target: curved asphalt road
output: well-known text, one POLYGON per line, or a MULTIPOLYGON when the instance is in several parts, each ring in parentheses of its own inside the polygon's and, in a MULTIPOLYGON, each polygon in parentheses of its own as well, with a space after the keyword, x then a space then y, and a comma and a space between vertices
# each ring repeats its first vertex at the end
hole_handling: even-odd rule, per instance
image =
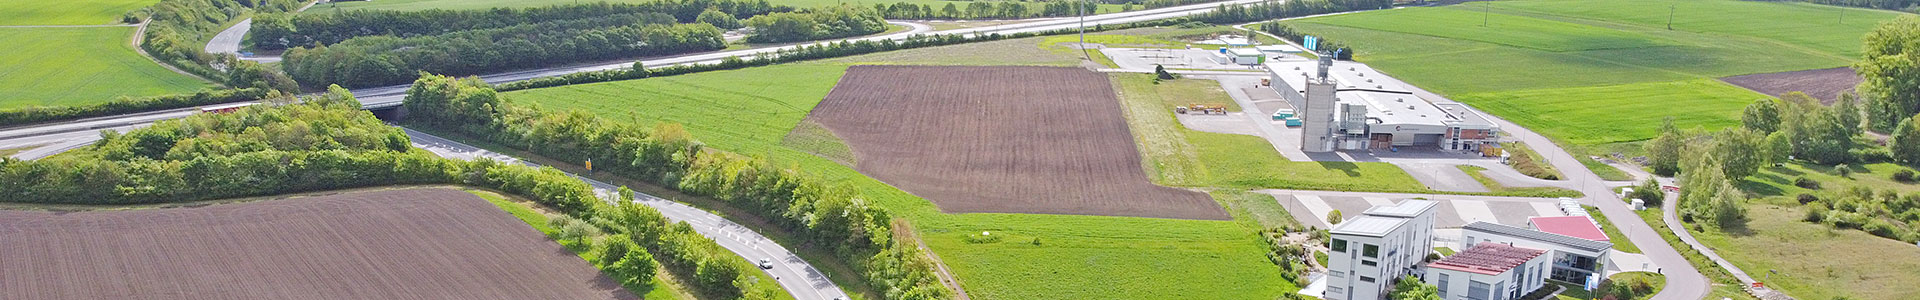
MULTIPOLYGON (((796 255, 769 239, 743 226, 734 223, 714 214, 683 204, 641 193, 634 192, 636 202, 655 208, 672 222, 687 222, 699 233, 715 241, 724 248, 756 264, 762 259, 770 259, 774 268, 763 270, 775 278, 781 286, 798 300, 823 300, 844 298, 848 296, 821 272, 796 255)), ((417 131, 403 128, 412 141, 414 146, 434 153, 443 157, 465 160, 488 158, 499 161, 534 166, 538 165, 506 155, 471 146, 417 131)), ((618 186, 582 177, 574 176, 593 186, 599 198, 610 201, 617 199, 618 186)))

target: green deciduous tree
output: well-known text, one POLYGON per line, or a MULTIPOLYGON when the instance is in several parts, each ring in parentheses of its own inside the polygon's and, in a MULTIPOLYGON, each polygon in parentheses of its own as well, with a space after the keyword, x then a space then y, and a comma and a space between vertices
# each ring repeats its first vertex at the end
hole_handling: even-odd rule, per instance
POLYGON ((1756 173, 1762 165, 1766 164, 1766 158, 1763 154, 1765 138, 1763 134, 1744 128, 1728 128, 1713 138, 1713 144, 1712 151, 1719 156, 1723 171, 1726 177, 1732 180, 1740 180, 1756 173))
POLYGON ((658 264, 649 252, 641 250, 629 240, 621 239, 620 243, 627 245, 636 250, 628 252, 616 261, 609 263, 608 273, 624 285, 632 287, 644 286, 653 280, 658 264))
POLYGON ((1874 128, 1883 131, 1890 130, 1902 120, 1920 113, 1920 90, 1920 67, 1920 18, 1908 15, 1883 23, 1865 36, 1862 57, 1853 67, 1863 80, 1856 90, 1870 102, 1874 128))
POLYGON ((1427 284, 1419 279, 1412 276, 1406 276, 1397 280, 1391 294, 1390 300, 1443 300, 1440 294, 1439 296, 1437 286, 1427 284))
POLYGON ((1892 130, 1892 136, 1888 143, 1888 147, 1892 156, 1896 161, 1909 165, 1920 165, 1920 121, 1916 121, 1920 116, 1916 116, 1901 120, 1892 130))
POLYGON ((1674 126, 1672 117, 1666 117, 1660 129, 1660 135, 1643 146, 1648 158, 1648 163, 1655 174, 1662 176, 1673 176, 1680 172, 1681 149, 1684 145, 1683 134, 1674 126))
POLYGON ((744 26, 737 18, 732 15, 717 9, 709 9, 697 15, 696 22, 709 24, 719 28, 731 30, 732 29, 738 29, 744 26))
POLYGON ((1765 134, 1773 132, 1777 130, 1781 122, 1780 109, 1775 100, 1771 99, 1760 99, 1749 105, 1745 109, 1741 119, 1743 127, 1765 134))

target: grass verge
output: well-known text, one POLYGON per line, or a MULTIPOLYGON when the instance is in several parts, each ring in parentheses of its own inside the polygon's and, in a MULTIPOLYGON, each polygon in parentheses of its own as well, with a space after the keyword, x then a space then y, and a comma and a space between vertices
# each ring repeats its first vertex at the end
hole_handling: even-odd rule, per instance
POLYGON ((1472 177, 1490 190, 1490 194, 1509 196, 1549 198, 1567 197, 1572 198, 1584 197, 1584 193, 1557 187, 1509 187, 1498 182, 1481 173, 1485 168, 1472 165, 1456 165, 1457 168, 1472 177))

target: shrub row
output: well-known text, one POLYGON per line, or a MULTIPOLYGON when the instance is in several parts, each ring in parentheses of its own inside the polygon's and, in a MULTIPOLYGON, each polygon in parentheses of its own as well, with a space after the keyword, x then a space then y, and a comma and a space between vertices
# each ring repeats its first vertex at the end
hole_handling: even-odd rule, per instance
POLYGON ((52 121, 135 113, 223 103, 253 100, 267 97, 272 90, 261 88, 244 88, 240 89, 209 90, 188 94, 167 95, 150 97, 124 97, 108 102, 83 106, 66 106, 32 107, 0 110, 0 126, 10 126, 52 121))
POLYGON ((705 24, 685 24, 677 25, 643 24, 614 27, 593 27, 591 21, 575 20, 460 32, 442 35, 405 38, 386 36, 359 37, 331 46, 292 49, 286 53, 284 66, 290 76, 311 87, 337 84, 349 87, 365 87, 404 84, 418 78, 420 72, 463 75, 622 57, 663 55, 722 49, 725 43, 718 28, 705 24))
MULTIPOLYGON (((589 19, 617 20, 616 16, 656 14, 666 16, 668 21, 647 23, 674 23, 695 22, 697 14, 709 8, 741 18, 775 12, 791 11, 790 7, 774 6, 763 0, 685 0, 681 1, 657 1, 635 4, 613 4, 602 2, 527 8, 497 8, 482 10, 437 10, 411 11, 353 10, 328 13, 282 14, 265 14, 255 18, 251 35, 256 48, 267 49, 336 44, 356 37, 385 35, 398 37, 433 36, 463 31, 511 27, 527 24, 589 19)), ((615 25, 607 24, 598 27, 610 27, 615 25)))
MULTIPOLYGON (((1299 44, 1304 45, 1306 33, 1300 32, 1295 30, 1286 24, 1278 22, 1266 22, 1258 25, 1258 30, 1266 33, 1275 35, 1299 44)), ((1334 59, 1347 60, 1351 60, 1353 55, 1352 48, 1336 41, 1331 40, 1323 36, 1317 37, 1317 43, 1316 49, 1334 49, 1339 55, 1334 59)))
POLYGON ((885 299, 943 299, 951 296, 933 274, 930 261, 911 243, 892 240, 891 216, 886 210, 868 205, 857 193, 830 185, 825 181, 789 168, 776 167, 768 161, 704 147, 677 125, 667 124, 648 129, 601 120, 584 113, 565 114, 544 112, 506 102, 488 85, 474 78, 460 79, 431 75, 420 78, 408 93, 404 106, 414 114, 409 117, 428 126, 446 129, 564 161, 596 161, 596 168, 694 195, 714 198, 751 212, 817 245, 828 245, 836 255, 858 267, 885 299))
POLYGON ((748 42, 763 43, 772 43, 815 40, 856 36, 883 32, 887 30, 887 23, 876 11, 858 7, 840 6, 842 7, 812 9, 796 12, 774 13, 752 17, 746 20, 745 24, 754 28, 753 33, 745 38, 748 42))
POLYGON ((1878 192, 1866 187, 1854 187, 1839 195, 1824 197, 1813 197, 1809 195, 1800 201, 1807 206, 1805 221, 1823 224, 1842 229, 1858 229, 1877 236, 1911 243, 1920 241, 1920 192, 1901 195, 1891 189, 1878 192))
POLYGON ((1189 17, 1193 21, 1197 21, 1216 24, 1231 24, 1332 13, 1351 11, 1390 8, 1394 2, 1390 0, 1298 0, 1296 1, 1270 1, 1241 6, 1223 4, 1217 10, 1189 17))

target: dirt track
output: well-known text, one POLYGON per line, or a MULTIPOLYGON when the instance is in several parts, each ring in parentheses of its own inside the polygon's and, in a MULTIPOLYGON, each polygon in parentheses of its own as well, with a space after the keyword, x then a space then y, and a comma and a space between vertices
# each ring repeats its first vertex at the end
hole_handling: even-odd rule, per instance
POLYGON ((844 139, 855 150, 858 171, 935 202, 943 211, 961 213, 1028 213, 1102 215, 1224 220, 1230 217, 1204 193, 1153 185, 1146 177, 1111 84, 1105 75, 1078 68, 1034 67, 974 67, 854 66, 810 116, 844 139))
POLYGON ((202 207, 66 213, 0 210, 0 299, 634 299, 632 295, 573 254, 500 209, 469 193, 447 189, 413 189, 366 192, 202 207))
POLYGON ((1725 82, 1772 96, 1777 96, 1795 91, 1799 91, 1818 99, 1827 105, 1837 101, 1838 93, 1851 90, 1863 80, 1850 67, 1835 68, 1746 75, 1721 78, 1725 82))

